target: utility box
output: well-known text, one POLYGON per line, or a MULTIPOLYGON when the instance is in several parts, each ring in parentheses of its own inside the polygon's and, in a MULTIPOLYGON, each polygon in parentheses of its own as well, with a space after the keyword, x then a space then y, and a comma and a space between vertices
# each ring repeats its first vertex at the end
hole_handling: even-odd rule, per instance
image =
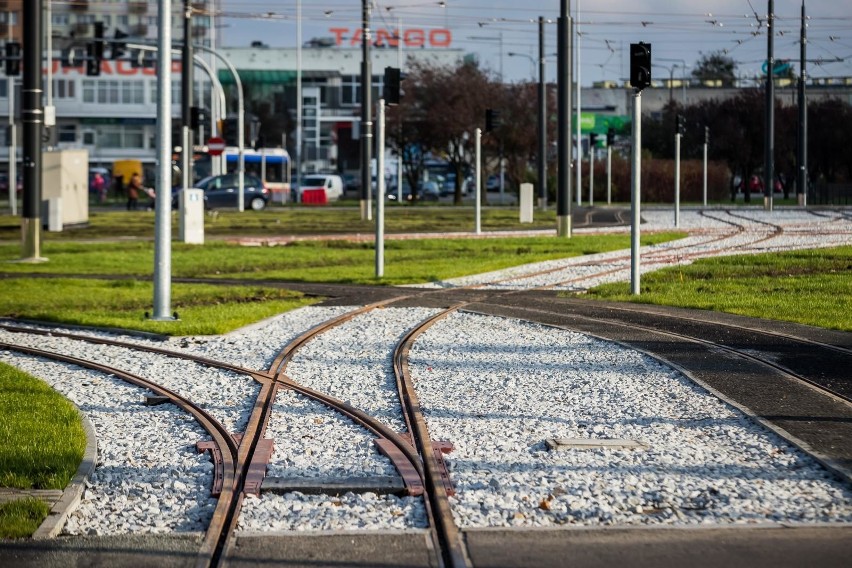
POLYGON ((65 225, 78 225, 88 223, 89 206, 88 183, 88 151, 79 149, 48 152, 42 153, 42 185, 41 189, 42 205, 42 223, 51 231, 61 231, 65 225))
POLYGON ((179 203, 179 237, 180 241, 190 244, 204 244, 204 214, 205 210, 204 199, 204 190, 195 188, 189 188, 182 191, 179 203))
POLYGON ((522 183, 520 186, 520 197, 519 201, 520 207, 520 223, 533 223, 533 204, 534 200, 533 193, 533 184, 529 183, 522 183))

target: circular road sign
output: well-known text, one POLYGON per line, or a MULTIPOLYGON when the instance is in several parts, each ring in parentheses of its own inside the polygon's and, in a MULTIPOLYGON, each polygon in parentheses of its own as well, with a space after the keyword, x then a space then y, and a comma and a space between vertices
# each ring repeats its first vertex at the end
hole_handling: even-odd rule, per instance
POLYGON ((226 146, 224 139, 220 137, 211 137, 207 142, 208 152, 210 155, 215 156, 221 155, 224 151, 226 146))

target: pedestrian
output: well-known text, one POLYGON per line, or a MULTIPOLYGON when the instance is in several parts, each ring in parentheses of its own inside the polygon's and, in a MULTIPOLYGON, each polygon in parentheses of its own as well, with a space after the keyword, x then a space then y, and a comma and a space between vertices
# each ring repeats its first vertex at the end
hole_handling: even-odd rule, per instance
POLYGON ((127 193, 128 197, 127 204, 127 210, 136 210, 138 206, 139 193, 144 190, 142 186, 142 179, 139 173, 134 172, 131 177, 130 182, 127 188, 127 193))
POLYGON ((92 191, 97 195, 99 203, 104 203, 106 200, 106 194, 107 192, 106 183, 103 177, 100 173, 95 173, 92 180, 91 185, 92 191))

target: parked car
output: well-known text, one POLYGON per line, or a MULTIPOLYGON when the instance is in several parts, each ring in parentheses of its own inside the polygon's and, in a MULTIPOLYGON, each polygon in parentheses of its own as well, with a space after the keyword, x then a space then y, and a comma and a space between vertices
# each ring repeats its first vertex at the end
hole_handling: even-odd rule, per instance
MULTIPOLYGON (((422 182, 419 187, 417 192, 416 201, 439 201, 440 193, 438 183, 429 181, 431 182, 422 182)), ((403 183, 402 200, 409 202, 416 200, 412 194, 410 186, 405 182, 403 183)), ((392 190, 388 190, 386 196, 389 201, 397 201, 398 193, 395 188, 392 190)))
MULTIPOLYGON (((8 178, 8 174, 0 174, 0 192, 3 195, 7 195, 9 188, 8 178)), ((16 193, 20 194, 23 189, 23 176, 19 173, 17 176, 16 193)))
MULTIPOLYGON (((204 190, 205 209, 228 208, 236 208, 239 204, 239 177, 237 173, 230 173, 216 176, 209 176, 196 183, 193 187, 204 190)), ((264 183, 259 178, 244 173, 244 204, 245 208, 258 211, 266 207, 270 197, 270 192, 264 183)), ((181 190, 173 191, 172 202, 172 208, 178 208, 181 190)))
POLYGON ((334 201, 340 199, 343 194, 343 178, 335 174, 311 174, 302 178, 300 187, 298 191, 299 201, 302 201, 302 195, 304 191, 318 189, 324 189, 326 193, 326 201, 334 201))

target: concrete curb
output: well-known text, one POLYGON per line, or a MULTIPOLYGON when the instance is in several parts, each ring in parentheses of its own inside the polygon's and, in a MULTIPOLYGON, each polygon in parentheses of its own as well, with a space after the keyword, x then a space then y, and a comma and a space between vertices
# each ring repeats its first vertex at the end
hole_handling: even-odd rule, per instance
POLYGON ((94 427, 85 415, 80 411, 81 419, 86 436, 87 443, 82 461, 76 473, 64 490, 61 499, 55 503, 47 517, 31 537, 35 540, 40 540, 53 538, 59 535, 68 517, 79 505, 86 481, 94 471, 97 461, 97 439, 94 427))

